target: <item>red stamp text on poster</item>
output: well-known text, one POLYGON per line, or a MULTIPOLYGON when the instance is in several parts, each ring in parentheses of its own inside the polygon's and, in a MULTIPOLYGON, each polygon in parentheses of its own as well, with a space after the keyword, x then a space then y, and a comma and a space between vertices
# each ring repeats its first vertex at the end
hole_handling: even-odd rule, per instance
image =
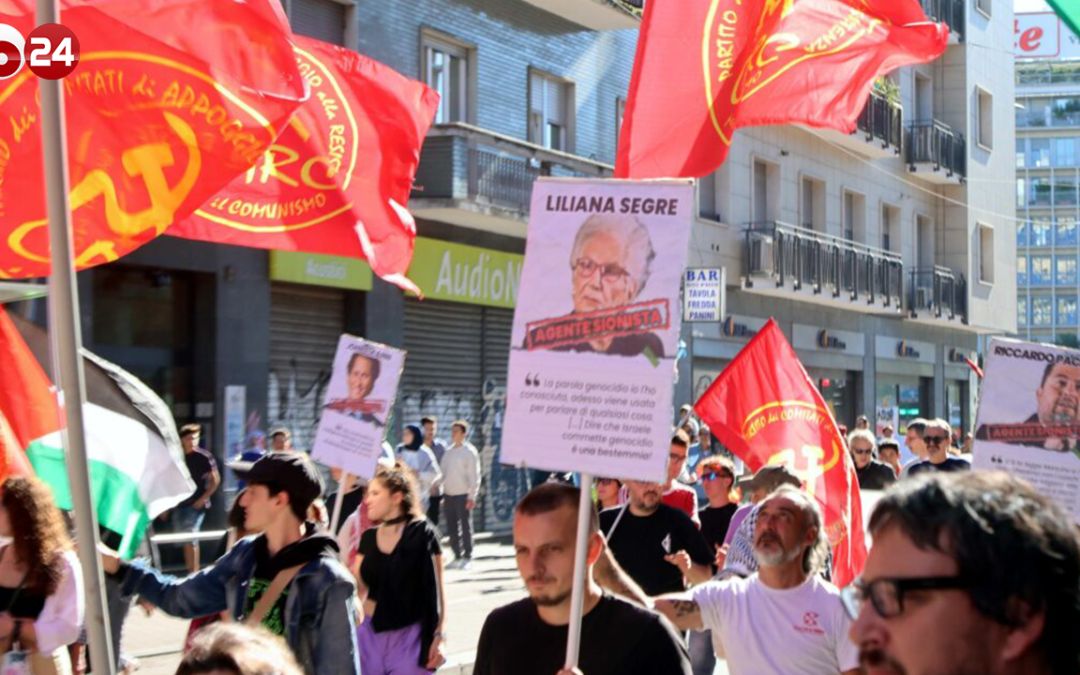
POLYGON ((656 331, 670 328, 670 308, 668 299, 660 299, 587 313, 573 313, 560 317, 527 323, 526 350, 553 349, 597 339, 619 337, 656 331))

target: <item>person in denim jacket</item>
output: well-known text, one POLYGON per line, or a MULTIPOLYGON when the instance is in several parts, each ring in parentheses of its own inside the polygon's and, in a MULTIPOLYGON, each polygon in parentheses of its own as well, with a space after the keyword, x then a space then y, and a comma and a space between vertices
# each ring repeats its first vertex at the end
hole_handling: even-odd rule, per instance
POLYGON ((245 477, 249 484, 240 500, 245 512, 245 529, 263 534, 241 540, 213 565, 184 579, 166 575, 142 561, 124 562, 111 552, 102 552, 104 570, 119 579, 124 595, 139 595, 172 616, 194 618, 227 610, 236 621, 243 621, 251 614, 279 572, 299 566, 298 571, 261 620, 261 626, 283 637, 307 675, 360 675, 355 623, 357 614, 354 582, 348 570, 338 561, 338 542, 306 520, 307 510, 323 489, 322 479, 312 460, 304 453, 270 453, 255 462, 245 477))

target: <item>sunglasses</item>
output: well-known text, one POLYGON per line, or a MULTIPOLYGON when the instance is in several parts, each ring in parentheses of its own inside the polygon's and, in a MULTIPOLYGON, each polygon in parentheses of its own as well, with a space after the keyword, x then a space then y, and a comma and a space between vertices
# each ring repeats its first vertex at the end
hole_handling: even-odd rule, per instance
POLYGON ((924 436, 923 439, 925 443, 930 444, 938 444, 947 440, 947 436, 924 436))
POLYGON ((852 452, 857 455, 871 455, 873 451, 872 449, 854 449, 852 452))
POLYGON ((707 481, 714 481, 722 478, 727 479, 733 478, 732 476, 726 473, 716 472, 710 472, 702 475, 700 480, 707 481))

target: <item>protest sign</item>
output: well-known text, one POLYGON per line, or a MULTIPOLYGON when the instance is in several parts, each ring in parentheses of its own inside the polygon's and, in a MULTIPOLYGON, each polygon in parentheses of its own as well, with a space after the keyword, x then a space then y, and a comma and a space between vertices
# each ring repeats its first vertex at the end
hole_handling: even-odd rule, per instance
POLYGON ((690 229, 694 216, 692 182, 672 180, 644 182, 558 179, 539 180, 534 187, 525 261, 514 322, 507 391, 506 423, 503 432, 503 462, 554 471, 574 471, 660 482, 665 476, 672 429, 671 410, 681 316, 679 290, 687 254, 690 229))
POLYGON ((988 350, 976 425, 974 464, 976 468, 1006 471, 1024 479, 1068 510, 1080 523, 1080 351, 1055 346, 1004 339, 993 339, 988 350))
POLYGON ((404 364, 405 355, 403 351, 348 335, 342 335, 336 352, 331 379, 311 456, 323 464, 340 468, 353 475, 369 479, 374 475, 404 364))

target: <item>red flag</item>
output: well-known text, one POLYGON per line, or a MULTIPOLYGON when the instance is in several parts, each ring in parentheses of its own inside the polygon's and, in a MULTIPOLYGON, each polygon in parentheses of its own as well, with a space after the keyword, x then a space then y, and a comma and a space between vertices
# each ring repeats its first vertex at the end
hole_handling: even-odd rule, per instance
POLYGON ((48 378, 4 309, 0 305, 0 361, 3 365, 0 375, 0 483, 9 475, 28 475, 32 473, 25 451, 31 441, 59 430, 61 426, 57 402, 48 378))
POLYGON ((965 357, 965 361, 980 379, 983 379, 985 375, 983 369, 974 361, 969 357, 965 357))
MULTIPOLYGON (((76 264, 80 269, 115 260, 161 234, 172 222, 189 214, 259 159, 305 96, 305 86, 293 56, 290 30, 275 1, 220 2, 216 0, 102 0, 91 5, 78 0, 67 0, 61 19, 80 40, 81 56, 76 70, 64 80, 71 204, 76 264)), ((0 86, 0 132, 0 279, 45 276, 49 269, 37 79, 25 68, 0 86)), ((32 14, 0 15, 0 23, 9 23, 26 35, 32 27, 32 14)))
POLYGON ((646 3, 618 152, 616 174, 617 178, 702 177, 722 165, 736 129, 743 126, 800 123, 852 132, 875 78, 901 66, 931 61, 946 51, 948 31, 944 24, 929 23, 917 0, 654 0, 646 3))
POLYGON ((377 275, 406 289, 420 292, 404 275, 412 259, 415 225, 406 208, 423 141, 438 106, 438 94, 422 83, 404 77, 387 66, 344 48, 297 36, 296 59, 313 93, 280 137, 253 168, 233 182, 185 221, 169 229, 168 234, 187 238, 263 248, 333 254, 367 259, 377 275))
POLYGON ((695 405, 695 411, 710 427, 716 436, 754 471, 771 464, 785 465, 803 480, 805 489, 819 501, 824 514, 826 532, 834 553, 833 580, 838 586, 845 586, 861 573, 867 557, 859 491, 855 469, 831 412, 776 323, 771 319, 726 368, 695 405))

